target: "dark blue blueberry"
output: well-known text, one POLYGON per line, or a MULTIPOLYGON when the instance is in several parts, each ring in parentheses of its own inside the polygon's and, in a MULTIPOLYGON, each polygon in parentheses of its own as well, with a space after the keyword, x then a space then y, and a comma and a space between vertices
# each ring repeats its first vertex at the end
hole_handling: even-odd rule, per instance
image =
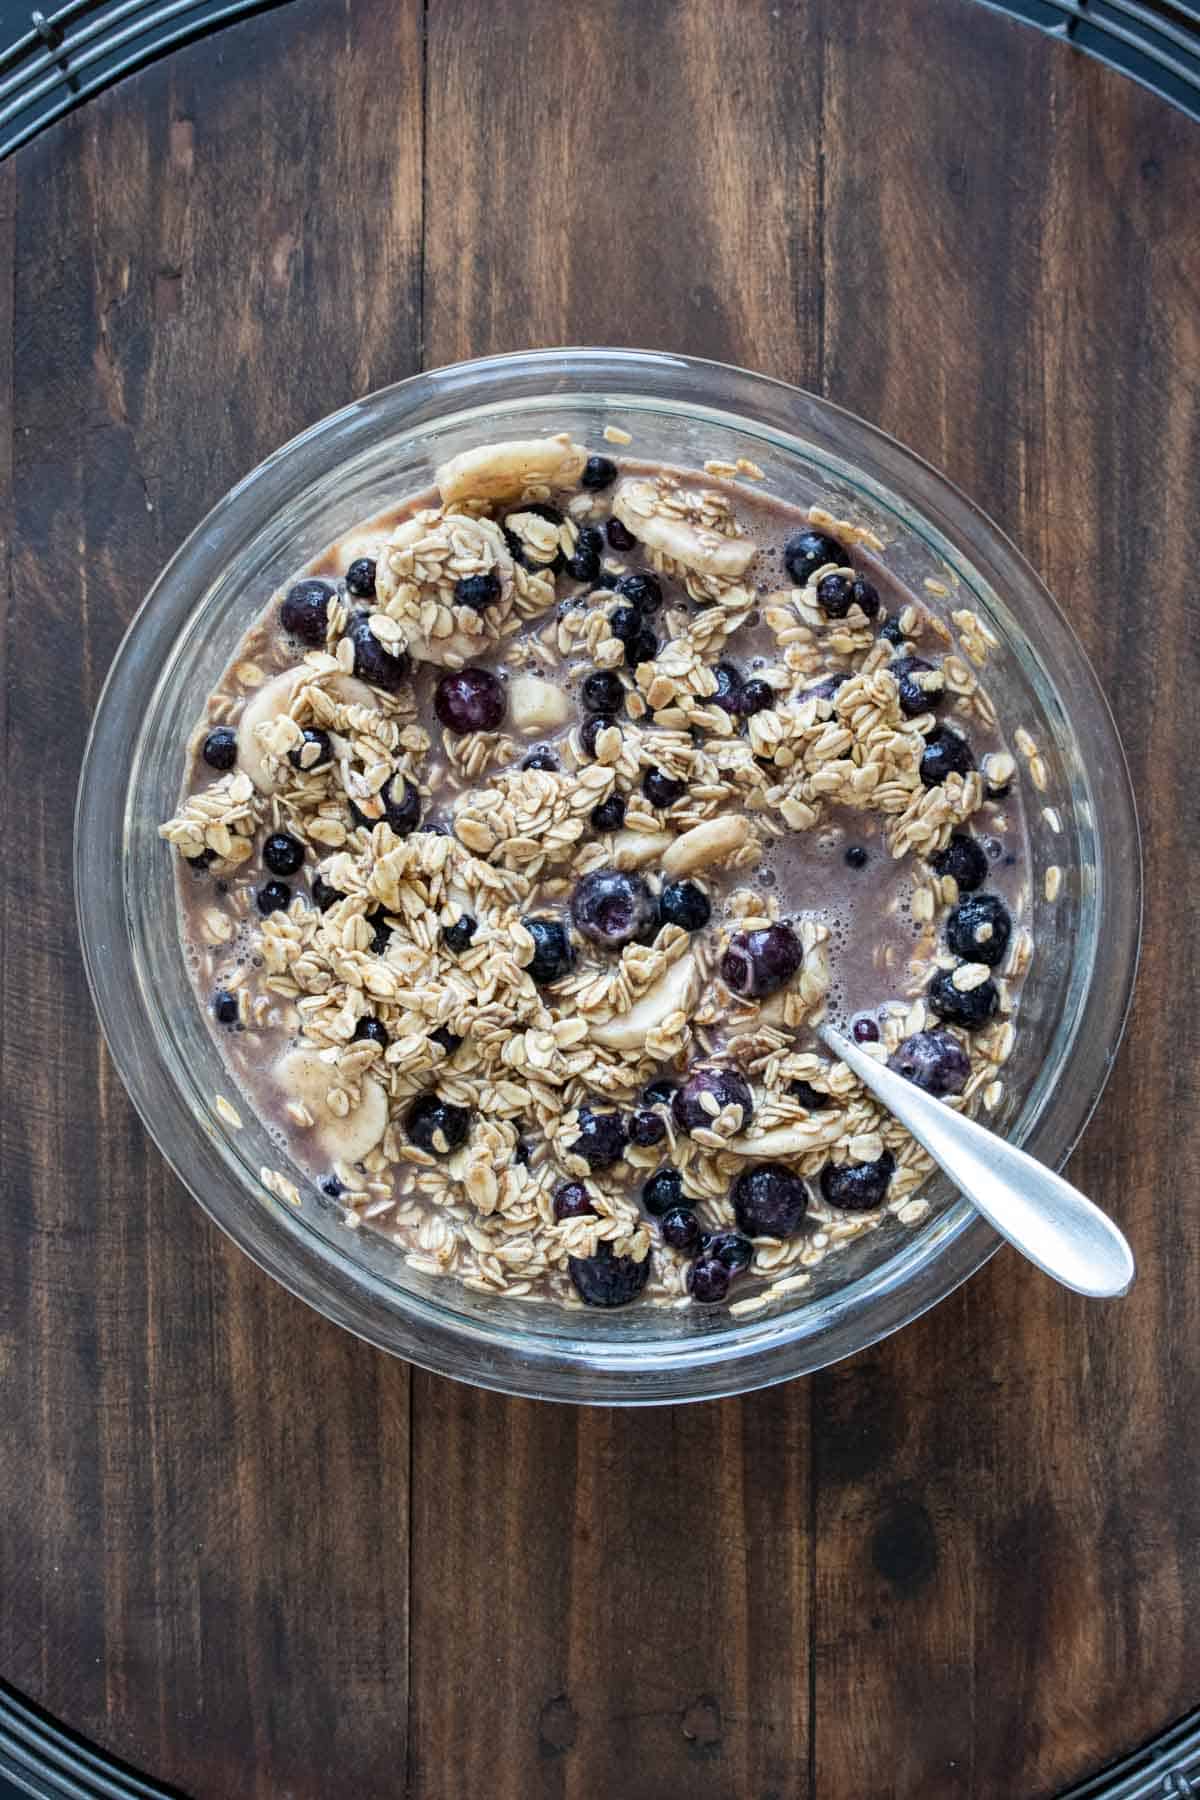
POLYGON ((702 929, 711 919, 711 904, 706 894, 697 884, 689 881, 668 882, 663 888, 659 900, 659 911, 662 922, 680 927, 689 933, 702 929))
POLYGON ((453 1055, 463 1042, 462 1037, 443 1025, 436 1028, 429 1034, 429 1041, 437 1045, 449 1056, 453 1055))
POLYGON ((888 666, 888 672, 897 680, 900 711, 907 717, 915 717, 934 708, 943 695, 944 683, 927 692, 914 677, 920 674, 934 673, 934 666, 920 657, 911 655, 894 659, 888 666))
POLYGON ((369 949, 373 955, 382 955, 385 951, 392 934, 392 927, 387 923, 385 915, 381 909, 366 915, 366 922, 372 929, 373 934, 369 949))
POLYGON ((841 544, 824 534, 811 529, 805 529, 792 534, 786 541, 784 547, 784 562, 790 580, 797 586, 804 586, 812 574, 825 565, 845 566, 848 561, 847 552, 841 544))
POLYGON ((844 673, 835 673, 825 677, 804 689, 800 697, 804 701, 814 698, 832 701, 840 689, 850 677, 844 673))
POLYGON ((854 1041, 858 1043, 878 1042, 880 1038, 879 1024, 872 1018, 862 1014, 852 1022, 851 1035, 854 1041))
POLYGON ((1010 940, 1012 921, 1007 909, 998 897, 980 894, 970 896, 960 902, 949 915, 946 926, 947 942, 955 954, 970 962, 979 962, 993 968, 1002 961, 1010 940))
POLYGON ((597 588, 608 591, 615 590, 619 577, 615 574, 602 569, 595 582, 597 588))
POLYGON ((228 1025, 236 1023, 239 1017, 239 1003, 236 995, 226 989, 217 989, 214 993, 212 1005, 214 1016, 219 1024, 228 1025))
POLYGON ((839 619, 846 617, 852 606, 857 605, 868 619, 873 618, 880 609, 879 595, 875 587, 861 576, 848 576, 844 574, 828 574, 818 583, 816 593, 817 601, 828 618, 839 619))
POLYGON ((597 669, 589 673, 583 680, 580 690, 581 705, 590 713, 616 714, 624 704, 626 690, 616 670, 597 669))
POLYGON ((598 1112, 584 1107, 579 1114, 579 1135, 570 1146, 572 1153, 583 1158, 592 1170, 600 1170, 611 1167, 623 1157, 628 1141, 627 1129, 620 1113, 613 1111, 598 1112))
POLYGON ((237 733, 229 727, 220 726, 210 731, 204 741, 201 754, 206 764, 216 770, 224 772, 232 769, 237 759, 237 733))
POLYGON ((929 983, 926 996, 932 1011, 941 1019, 969 1030, 982 1026, 994 1015, 998 1007, 999 995, 994 983, 990 979, 966 992, 954 987, 951 970, 939 970, 929 983))
POLYGON ((537 985, 546 985, 560 979, 573 967, 575 955, 566 926, 559 920, 541 917, 525 917, 522 923, 534 941, 535 953, 532 962, 526 966, 526 971, 537 985))
POLYGON ((557 772, 561 766, 557 753, 549 745, 539 745, 524 758, 520 765, 522 769, 550 772, 557 772))
POLYGON ((352 1042, 370 1041, 386 1048, 390 1040, 385 1027, 375 1017, 367 1016, 359 1020, 354 1031, 352 1042))
POLYGON ((753 1259, 753 1246, 747 1238, 738 1232, 730 1231, 711 1235, 704 1247, 706 1254, 714 1257, 734 1274, 743 1271, 749 1267, 753 1259))
POLYGON ((323 647, 326 637, 329 605, 335 594, 332 584, 318 578, 309 578, 296 583, 289 590, 281 606, 280 618, 284 631, 310 647, 323 647))
POLYGON ((458 735, 498 729, 506 709, 506 696, 503 684, 493 672, 479 667, 467 667, 458 671, 448 671, 438 680, 434 697, 434 709, 439 722, 448 730, 458 735))
POLYGON ((522 1167, 529 1167, 531 1163, 531 1152, 529 1146, 523 1139, 519 1139, 514 1149, 513 1158, 515 1164, 522 1167))
POLYGON ((406 649, 395 655, 386 649, 370 628, 370 615, 365 611, 358 611, 351 616, 345 630, 353 649, 353 672, 356 677, 389 693, 397 693, 411 669, 411 659, 406 649))
POLYGON ((446 1154, 461 1147, 467 1140, 471 1116, 468 1110, 445 1101, 432 1091, 421 1095, 412 1104, 405 1115, 404 1128, 409 1140, 417 1147, 436 1154, 446 1154))
POLYGON ((883 1204, 895 1163, 893 1155, 886 1150, 877 1161, 861 1164, 827 1164, 821 1172, 820 1179, 821 1192, 827 1204, 845 1211, 857 1212, 874 1211, 883 1204))
POLYGON ((621 598, 637 608, 641 613, 649 615, 659 610, 663 601, 662 587, 656 577, 646 569, 622 575, 618 580, 615 591, 621 598))
POLYGON ((593 809, 590 816, 591 822, 595 829, 602 832, 615 832, 623 826, 626 812, 626 802, 620 794, 613 793, 593 809))
POLYGON ((331 1175, 321 1179, 319 1184, 320 1190, 326 1197, 335 1200, 340 1198, 345 1191, 343 1184, 336 1176, 331 1175))
POLYGON ((568 1268, 573 1284, 585 1304, 596 1307, 611 1308, 628 1304, 640 1294, 648 1279, 650 1270, 649 1255, 637 1262, 633 1258, 613 1255, 611 1243, 603 1240, 592 1258, 568 1258, 568 1268))
POLYGON ((565 514, 549 502, 531 501, 522 501, 513 511, 520 513, 531 514, 555 526, 561 526, 565 521, 565 514))
POLYGON ((888 1067, 924 1091, 936 1096, 962 1094, 970 1073, 970 1059, 955 1038, 945 1031, 925 1031, 913 1035, 904 1040, 888 1061, 888 1067))
POLYGON ((801 1106, 810 1111, 821 1110, 828 1106, 830 1099, 828 1094, 817 1089, 805 1080, 793 1080, 788 1087, 788 1094, 797 1100, 801 1106))
POLYGON ((748 717, 773 707, 776 700, 775 691, 769 682, 756 678, 744 682, 739 696, 738 711, 741 716, 748 717))
POLYGON ((668 775, 658 767, 650 767, 643 773, 642 784, 643 792, 652 805, 661 808, 667 808, 681 800, 686 792, 686 781, 668 775))
POLYGON ((502 584, 498 574, 494 569, 478 574, 459 578, 455 585, 455 598, 457 603, 477 612, 482 613, 501 598, 502 584))
POLYGON ((284 882, 276 880, 267 883, 256 892, 256 905, 262 916, 268 916, 276 911, 286 909, 291 901, 291 888, 284 882))
POLYGON ((682 1177, 675 1168, 665 1167, 656 1171, 644 1184, 641 1193, 642 1205, 651 1216, 660 1217, 684 1203, 682 1177))
POLYGON ((715 691, 710 701, 732 715, 739 714, 743 684, 742 673, 732 662, 723 661, 717 664, 713 672, 717 685, 715 691))
POLYGON ((658 646, 657 638, 649 627, 643 626, 636 634, 625 642, 625 662, 628 667, 635 669, 642 663, 652 662, 657 654, 658 646))
POLYGON ((508 550, 513 560, 521 567, 529 569, 535 566, 527 560, 523 543, 520 538, 507 524, 501 523, 501 530, 508 550))
POLYGON ((570 903, 572 921, 581 935, 602 948, 616 950, 633 941, 653 922, 657 930, 657 906, 647 883, 640 875, 611 868, 599 868, 584 874, 575 886, 570 903))
POLYGON ((731 1281, 731 1269, 714 1255, 704 1254, 690 1266, 687 1279, 688 1290, 694 1302, 704 1305, 718 1304, 726 1299, 731 1281))
POLYGON ((731 1193, 739 1230, 748 1237, 767 1236, 787 1239, 798 1230, 808 1208, 810 1197, 806 1183, 785 1165, 766 1163, 745 1168, 738 1177, 731 1193))
POLYGON ((590 455, 586 462, 580 478, 581 486, 588 491, 599 491, 611 485, 617 479, 618 469, 616 463, 609 458, 602 455, 590 455))
POLYGON ((583 1183, 575 1181, 568 1181, 558 1184, 553 1195, 553 1208, 556 1221, 561 1222, 567 1219, 584 1216, 596 1216, 591 1197, 583 1183))
POLYGON ((454 955, 459 955, 469 947, 477 929, 477 921, 473 916, 465 914, 452 924, 442 928, 441 939, 446 948, 454 955))
POLYGON ((351 596, 360 599, 374 599, 376 592, 377 563, 373 558, 363 557, 353 560, 346 570, 345 577, 346 589, 351 596))
POLYGON ((596 741, 600 732, 611 726, 615 726, 618 722, 613 715, 599 714, 589 714, 580 728, 580 741, 585 754, 594 757, 596 749, 596 741))
POLYGON ((925 747, 919 766, 920 779, 927 788, 939 786, 952 772, 964 776, 976 768, 975 757, 967 740, 958 733, 943 726, 936 726, 925 739, 925 747))
POLYGON ((628 647, 631 642, 635 641, 643 627, 643 620, 636 608, 628 605, 619 605, 610 613, 608 622, 611 634, 628 647))
POLYGON ((693 1253, 698 1249, 701 1236, 701 1227, 694 1211, 685 1206, 679 1206, 671 1209, 661 1217, 660 1229, 663 1241, 671 1248, 685 1254, 693 1253))
POLYGON ((953 877, 961 894, 971 894, 982 885, 988 874, 988 860, 985 851, 975 838, 965 833, 954 833, 945 848, 932 858, 932 867, 939 876, 953 877))
POLYGON ((609 545, 620 553, 626 553, 634 548, 637 542, 636 538, 619 519, 613 516, 606 523, 606 534, 609 545))
POLYGON ((287 833, 281 832, 270 835, 263 844, 262 859, 268 870, 273 874, 284 877, 292 875, 300 868, 304 860, 304 847, 298 839, 287 833))
POLYGON ((421 796, 415 785, 406 778, 394 774, 384 785, 380 792, 380 798, 384 806, 386 822, 396 836, 405 837, 415 830, 421 819, 421 796))
POLYGON ((803 960, 803 948, 797 934, 787 924, 776 924, 756 930, 736 933, 731 937, 721 963, 722 978, 733 993, 743 998, 762 998, 780 991, 798 971, 803 960))
POLYGON ((323 913, 329 910, 332 906, 345 897, 343 893, 325 881, 320 874, 316 874, 313 879, 311 889, 311 898, 317 909, 323 913))
POLYGON ((879 637, 895 647, 905 641, 903 632, 898 621, 895 617, 887 617, 879 630, 879 637))
POLYGON ((333 752, 330 736, 323 730, 309 727, 303 730, 301 742, 288 753, 288 761, 296 768, 306 773, 325 766, 332 762, 333 752), (315 746, 315 754, 311 751, 310 746, 315 746))
POLYGON ((579 531, 574 552, 565 561, 565 571, 572 579, 593 584, 601 573, 601 560, 604 550, 604 538, 600 530, 593 526, 585 526, 579 531))
POLYGON ((866 866, 869 860, 869 854, 864 847, 855 845, 847 848, 844 859, 847 865, 854 869, 860 869, 866 866))
POLYGON ((647 1105, 666 1105, 670 1103, 675 1091, 675 1084, 664 1078, 658 1078, 647 1085, 643 1090, 642 1099, 647 1105))
POLYGON ((718 1113, 728 1106, 737 1105, 742 1108, 742 1131, 749 1127, 754 1115, 753 1095, 745 1079, 736 1071, 727 1067, 698 1066, 690 1069, 683 1085, 676 1090, 672 1098, 672 1114, 678 1129, 689 1133, 696 1128, 711 1128, 713 1116, 701 1102, 705 1096, 715 1102, 718 1113))
POLYGON ((666 1134, 666 1125, 661 1113, 648 1110, 642 1110, 634 1113, 630 1119, 629 1132, 631 1142, 639 1148, 649 1148, 662 1141, 666 1134))

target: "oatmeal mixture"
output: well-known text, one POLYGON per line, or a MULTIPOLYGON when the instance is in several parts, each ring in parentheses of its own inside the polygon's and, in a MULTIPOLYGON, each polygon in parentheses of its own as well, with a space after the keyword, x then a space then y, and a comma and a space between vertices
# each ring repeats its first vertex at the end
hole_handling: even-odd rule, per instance
POLYGON ((826 1015, 947 1105, 997 1104, 1030 944, 1027 848, 1011 756, 978 676, 996 639, 945 590, 919 603, 885 571, 879 541, 854 524, 765 495, 753 464, 707 464, 703 475, 592 452, 562 436, 472 449, 443 465, 431 490, 333 546, 259 617, 211 697, 192 741, 183 799, 161 833, 180 855, 182 932, 203 1002, 244 1099, 275 1131, 293 1169, 262 1171, 267 1189, 288 1202, 313 1185, 349 1226, 386 1232, 410 1265, 481 1291, 577 1305, 729 1303, 746 1313, 806 1284, 812 1265, 891 1216, 908 1225, 924 1215, 929 1159, 813 1035, 826 1015))

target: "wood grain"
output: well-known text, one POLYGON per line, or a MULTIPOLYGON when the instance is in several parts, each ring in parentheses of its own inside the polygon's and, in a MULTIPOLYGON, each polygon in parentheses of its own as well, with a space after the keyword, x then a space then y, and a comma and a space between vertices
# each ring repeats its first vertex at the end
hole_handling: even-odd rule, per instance
POLYGON ((1051 1793, 1101 1767, 1200 1702, 1200 1517, 1190 1440, 1197 1411, 1197 982, 1184 916, 1197 880, 1198 803, 1189 772, 1197 657, 1200 133, 1158 99, 968 1, 595 0, 568 13, 548 0, 299 0, 142 73, 0 166, 0 458, 6 597, 0 636, 6 866, 0 897, 0 1415, 0 1675, 121 1755, 194 1796, 468 1800, 1004 1800, 1051 1793), (1147 947, 1130 1034, 1074 1172, 1131 1230, 1143 1272, 1127 1304, 1091 1309, 1000 1256, 968 1287, 900 1336, 811 1381, 715 1406, 629 1414, 515 1403, 406 1371, 316 1320, 218 1239, 148 1147, 98 1044, 71 925, 69 808, 90 709, 122 629, 160 562, 231 482, 311 419, 423 362, 572 340, 668 347, 745 363, 829 393, 937 462, 1021 543, 1069 611, 1095 659, 1129 748, 1146 839, 1147 947))

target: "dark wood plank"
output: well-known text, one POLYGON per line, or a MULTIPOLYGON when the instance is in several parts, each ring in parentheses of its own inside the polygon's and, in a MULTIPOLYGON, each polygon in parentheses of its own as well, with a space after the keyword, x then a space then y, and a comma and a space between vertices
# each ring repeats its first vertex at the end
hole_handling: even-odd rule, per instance
POLYGON ((384 1794, 404 1763, 407 1665, 408 1372, 313 1318, 212 1231, 149 1147, 97 1042, 71 916, 70 803, 89 714, 120 633, 163 558, 221 492, 283 438, 368 386, 413 370, 419 349, 421 7, 417 3, 344 12, 303 1, 288 13, 292 49, 280 59, 281 15, 265 18, 152 69, 40 139, 0 174, 16 192, 16 339, 11 600, 8 605, 7 850, 3 891, 3 1211, 0 1217, 0 1380, 6 1427, 0 1477, 0 1671, 22 1690, 126 1758, 198 1795, 326 1796, 332 1791, 384 1794), (386 66, 392 103, 363 131, 357 109, 386 66))

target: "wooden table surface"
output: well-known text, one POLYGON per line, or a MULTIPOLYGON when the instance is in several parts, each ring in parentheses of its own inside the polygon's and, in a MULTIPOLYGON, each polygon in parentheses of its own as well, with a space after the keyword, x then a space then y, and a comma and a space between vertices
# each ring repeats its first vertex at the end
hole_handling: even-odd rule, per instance
POLYGON ((1195 734, 1200 550, 1200 131, 1157 98, 970 0, 495 0, 298 0, 125 82, 0 166, 0 445, 7 598, 3 617, 2 1182, 0 1221, 0 1675, 82 1732, 188 1795, 275 1800, 1004 1800, 1059 1792, 1200 1703, 1197 1018, 1195 734), (878 422, 945 470, 1019 541, 1076 622, 1115 708, 1131 760, 1146 841, 1146 951, 1129 1035, 1072 1175, 1127 1227, 1142 1264, 1134 1296, 1106 1309, 1061 1293, 1006 1254, 918 1325, 821 1376, 730 1403, 630 1414, 518 1403, 413 1372, 313 1317, 218 1236, 151 1148, 103 1052, 80 968, 70 877, 72 799, 88 720, 119 636, 162 562, 225 489, 286 437, 354 396, 418 369, 481 353, 560 341, 660 346, 738 362, 813 388, 878 422))

